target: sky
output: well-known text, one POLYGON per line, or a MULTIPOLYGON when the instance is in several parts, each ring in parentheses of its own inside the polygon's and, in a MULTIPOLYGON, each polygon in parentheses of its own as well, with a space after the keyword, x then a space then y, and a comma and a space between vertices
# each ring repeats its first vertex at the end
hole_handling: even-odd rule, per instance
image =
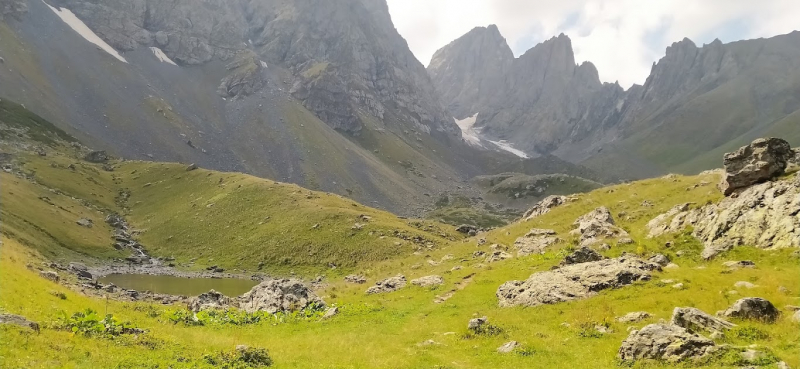
POLYGON ((597 66, 602 82, 619 82, 625 89, 636 83, 642 85, 649 74, 652 64, 662 57, 668 46, 687 37, 700 46, 718 38, 725 43, 739 40, 773 36, 799 29, 800 1, 794 0, 595 0, 589 1, 560 0, 387 0, 395 27, 408 42, 411 50, 423 65, 427 66, 434 52, 477 26, 496 24, 517 57, 535 45, 561 33, 571 37, 577 63, 589 60, 597 66))

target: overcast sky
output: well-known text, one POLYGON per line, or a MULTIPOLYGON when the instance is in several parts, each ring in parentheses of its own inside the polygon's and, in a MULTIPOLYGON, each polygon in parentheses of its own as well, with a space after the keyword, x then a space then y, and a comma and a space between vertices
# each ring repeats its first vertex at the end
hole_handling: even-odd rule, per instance
POLYGON ((591 61, 598 67, 601 80, 608 82, 618 81, 625 89, 634 83, 642 84, 649 73, 652 63, 662 57, 667 46, 687 36, 700 46, 717 38, 725 42, 784 34, 800 28, 800 0, 589 0, 388 0, 393 22, 416 56, 426 67, 435 51, 475 27, 496 24, 517 57, 536 44, 563 32, 571 38, 575 50, 576 62, 591 61))

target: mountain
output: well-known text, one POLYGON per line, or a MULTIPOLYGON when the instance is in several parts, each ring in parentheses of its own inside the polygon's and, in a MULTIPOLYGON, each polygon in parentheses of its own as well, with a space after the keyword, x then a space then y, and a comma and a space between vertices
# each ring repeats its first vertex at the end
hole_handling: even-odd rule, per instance
POLYGON ((469 179, 500 161, 511 159, 512 155, 478 153, 461 142, 460 131, 439 100, 424 68, 415 58, 393 26, 384 1, 351 0, 334 2, 300 1, 163 1, 3 0, 4 21, 0 22, 0 56, 5 61, 0 71, 0 97, 19 102, 94 147, 124 158, 193 163, 205 168, 242 172, 340 194, 403 214, 420 214, 433 194, 447 191, 455 181, 469 193, 469 179))
POLYGON ((626 91, 617 84, 601 83, 595 66, 589 62, 576 65, 570 39, 562 34, 537 45, 516 59, 498 51, 509 48, 494 26, 475 29, 436 52, 427 70, 449 107, 466 107, 456 112, 463 116, 477 115, 473 128, 483 139, 502 140, 531 155, 552 154, 571 162, 583 164, 601 173, 628 178, 640 178, 672 171, 693 172, 717 167, 720 155, 744 144, 759 136, 774 135, 785 137, 795 144, 800 143, 800 134, 788 128, 798 122, 800 78, 791 60, 800 55, 800 32, 764 39, 741 41, 723 45, 719 40, 699 48, 688 38, 669 47, 664 58, 654 64, 651 74, 643 86, 635 85, 626 91), (502 41, 500 45, 484 42, 486 38, 502 41), (474 55, 483 55, 476 64, 474 55))

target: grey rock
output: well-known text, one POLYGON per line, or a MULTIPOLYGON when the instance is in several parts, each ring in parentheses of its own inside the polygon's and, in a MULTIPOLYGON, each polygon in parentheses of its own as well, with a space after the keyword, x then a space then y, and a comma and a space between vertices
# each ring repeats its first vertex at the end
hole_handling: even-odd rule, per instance
POLYGON ((84 156, 84 160, 88 162, 95 163, 105 163, 110 159, 108 155, 105 151, 92 151, 90 152, 84 156))
POLYGON ((665 361, 671 363, 677 363, 685 360, 701 358, 713 353, 716 348, 714 342, 707 338, 694 334, 679 326, 663 324, 650 324, 639 330, 633 330, 623 342, 618 352, 618 358, 623 361, 633 362, 645 359, 665 361))
POLYGON ((248 292, 239 297, 238 302, 241 309, 250 313, 258 311, 264 311, 273 314, 280 312, 286 313, 303 310, 307 308, 325 308, 325 303, 311 289, 300 281, 295 279, 274 279, 262 282, 254 287, 248 292))
POLYGON ((755 268, 755 263, 749 260, 743 260, 741 261, 728 261, 723 263, 723 266, 730 269, 751 268, 755 268))
POLYGON ((90 219, 85 218, 81 218, 76 221, 76 224, 88 228, 92 228, 93 226, 93 221, 90 219))
POLYGON ((777 138, 760 138, 734 152, 725 154, 724 158, 725 174, 721 187, 726 196, 730 195, 736 190, 769 180, 783 174, 789 160, 794 158, 795 153, 787 141, 777 138))
POLYGON ((0 314, 0 324, 4 324, 15 325, 26 328, 29 328, 37 332, 38 332, 40 328, 38 323, 29 320, 24 317, 19 315, 9 314, 0 314))
POLYGON ((551 211, 552 209, 562 205, 568 201, 566 196, 551 195, 546 197, 540 201, 524 213, 523 218, 525 220, 531 220, 537 217, 547 213, 551 211))
POLYGON ((796 323, 800 323, 800 310, 797 310, 792 314, 791 321, 796 323))
POLYGON ((345 276, 344 280, 349 283, 358 284, 362 284, 366 283, 366 279, 363 275, 359 275, 351 274, 353 275, 349 275, 345 276))
POLYGON ((60 278, 60 277, 57 272, 53 271, 40 271, 39 274, 41 277, 54 282, 59 282, 60 278))
POLYGON ((662 234, 678 232, 688 227, 693 227, 693 235, 703 242, 704 246, 701 257, 709 259, 738 245, 750 245, 765 249, 775 249, 793 247, 800 247, 800 219, 797 215, 800 208, 800 184, 789 180, 782 180, 754 185, 743 190, 734 197, 728 197, 715 204, 709 204, 697 209, 689 209, 688 204, 677 206, 668 212, 658 216, 648 223, 649 236, 654 237, 662 234))
POLYGON ((641 321, 650 318, 652 315, 647 312, 639 311, 641 312, 632 312, 625 315, 617 318, 616 320, 621 323, 633 323, 641 321))
POLYGON ((227 309, 236 305, 234 300, 212 289, 208 292, 204 293, 189 300, 187 306, 190 311, 197 312, 207 310, 227 309))
POLYGON ((475 318, 471 319, 468 323, 467 329, 471 331, 476 332, 480 331, 488 322, 488 317, 484 316, 484 317, 475 318))
POLYGON ((617 238, 628 238, 628 233, 616 226, 612 216, 608 208, 604 207, 600 207, 578 218, 573 224, 574 229, 571 234, 580 236, 580 246, 590 246, 608 239, 617 238))
POLYGON ((84 279, 93 279, 92 274, 88 271, 88 267, 84 264, 75 262, 70 262, 68 269, 74 273, 77 277, 84 279))
POLYGON ((322 318, 324 320, 330 319, 331 318, 339 314, 339 308, 337 307, 331 307, 329 308, 328 308, 322 318))
POLYGON ((497 352, 500 353, 509 353, 515 350, 519 345, 520 344, 516 341, 510 341, 497 348, 497 352))
POLYGON ((504 251, 500 250, 494 250, 487 255, 485 259, 485 262, 489 263, 496 262, 512 258, 513 256, 510 254, 504 251))
POLYGON ((28 12, 27 1, 23 0, 0 0, 0 20, 13 18, 14 19, 21 20, 22 16, 28 12))
POLYGON ((564 260, 561 263, 561 265, 568 265, 584 263, 598 261, 603 259, 603 256, 595 251, 585 246, 582 246, 570 254, 566 256, 564 260))
POLYGON ((368 294, 375 294, 393 292, 402 288, 406 286, 407 280, 405 276, 399 273, 398 275, 376 282, 376 285, 369 288, 366 292, 368 294))
POLYGON ((696 308, 690 307, 676 307, 673 312, 670 323, 687 329, 693 331, 704 330, 710 332, 723 332, 737 326, 734 324, 706 313, 696 308))
POLYGON ((776 364, 777 369, 791 369, 791 368, 786 362, 782 361, 781 361, 776 364))
POLYGON ((186 171, 192 171, 198 169, 198 166, 196 164, 192 163, 193 164, 188 165, 186 169, 186 171))
POLYGON ((411 280, 410 283, 416 286, 421 287, 432 287, 441 285, 444 283, 444 279, 440 276, 436 275, 430 275, 432 276, 427 276, 411 280))
POLYGON ((731 307, 724 311, 718 313, 717 315, 724 317, 741 319, 754 320, 770 323, 774 322, 780 316, 780 311, 769 301, 763 298, 751 297, 747 297, 736 301, 731 307))
POLYGON ((542 254, 551 246, 563 242, 563 240, 557 237, 555 230, 543 229, 531 229, 529 232, 515 241, 514 246, 517 250, 517 256, 521 257, 533 254, 542 254))
POLYGON ((659 265, 633 257, 623 257, 565 266, 555 270, 535 273, 527 281, 509 281, 500 286, 496 293, 501 307, 520 306, 535 306, 545 304, 552 304, 591 297, 601 290, 622 287, 638 281, 650 280, 652 271, 661 270, 659 265))
POLYGON ((762 359, 766 358, 766 354, 761 351, 751 349, 747 349, 739 353, 742 360, 748 363, 752 364, 760 362, 762 359))
POLYGON ((739 281, 735 283, 734 282, 734 287, 739 288, 752 289, 758 287, 754 284, 746 281, 739 281))
POLYGON ((666 266, 670 263, 670 259, 666 256, 662 254, 656 254, 647 259, 651 262, 653 262, 662 266, 666 266))

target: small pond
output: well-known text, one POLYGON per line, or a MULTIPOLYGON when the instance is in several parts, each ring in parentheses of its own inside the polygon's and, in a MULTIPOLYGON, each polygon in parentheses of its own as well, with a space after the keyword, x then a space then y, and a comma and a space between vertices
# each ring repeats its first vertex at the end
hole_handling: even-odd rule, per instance
POLYGON ((101 278, 98 281, 105 284, 111 283, 123 289, 131 289, 139 291, 150 291, 154 293, 175 295, 196 296, 213 289, 229 297, 235 297, 247 292, 259 282, 247 279, 223 278, 218 279, 212 278, 192 278, 163 275, 128 274, 112 274, 101 278))

